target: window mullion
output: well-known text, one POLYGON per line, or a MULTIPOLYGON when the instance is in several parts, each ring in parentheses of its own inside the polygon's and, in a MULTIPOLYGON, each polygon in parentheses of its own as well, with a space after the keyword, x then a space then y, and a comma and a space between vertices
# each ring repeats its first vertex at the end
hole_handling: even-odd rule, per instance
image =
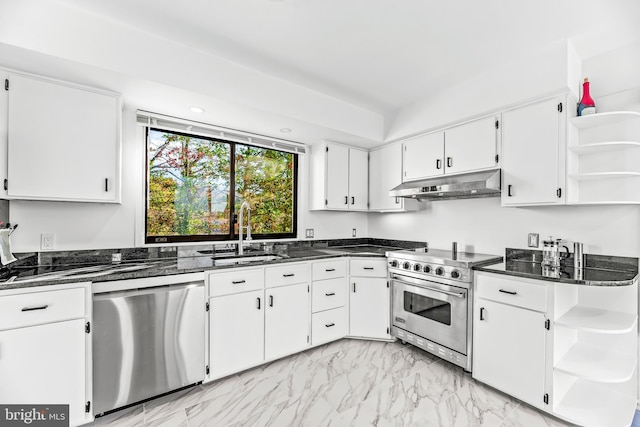
POLYGON ((235 232, 235 201, 236 197, 235 184, 236 162, 236 144, 231 142, 230 145, 230 181, 229 185, 230 191, 230 198, 229 203, 230 207, 229 212, 230 217, 229 220, 230 227, 229 228, 229 236, 230 240, 236 240, 238 237, 235 232))

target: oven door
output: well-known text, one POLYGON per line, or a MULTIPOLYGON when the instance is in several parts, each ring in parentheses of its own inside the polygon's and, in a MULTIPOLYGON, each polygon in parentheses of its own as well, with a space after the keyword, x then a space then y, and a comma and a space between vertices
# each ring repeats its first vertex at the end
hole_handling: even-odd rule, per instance
POLYGON ((463 354, 467 355, 467 289, 447 285, 429 281, 410 278, 399 278, 395 274, 391 278, 393 293, 393 300, 392 321, 393 325, 463 354))

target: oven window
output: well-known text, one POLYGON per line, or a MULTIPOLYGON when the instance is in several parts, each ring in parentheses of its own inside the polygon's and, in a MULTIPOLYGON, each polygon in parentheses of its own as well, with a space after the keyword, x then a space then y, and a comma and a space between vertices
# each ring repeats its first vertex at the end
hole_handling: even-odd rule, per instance
POLYGON ((404 294, 404 308, 405 312, 409 312, 422 317, 447 325, 451 325, 451 304, 448 302, 405 291, 404 294))

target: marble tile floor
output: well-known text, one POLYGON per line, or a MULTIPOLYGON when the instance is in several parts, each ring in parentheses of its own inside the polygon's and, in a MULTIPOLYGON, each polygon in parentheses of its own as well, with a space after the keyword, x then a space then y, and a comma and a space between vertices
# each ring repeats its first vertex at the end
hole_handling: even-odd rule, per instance
POLYGON ((569 425, 474 380, 460 368, 433 356, 415 347, 396 343, 343 339, 207 384, 193 387, 96 419, 94 426, 141 427, 161 427, 321 426, 449 426, 556 427, 569 425))

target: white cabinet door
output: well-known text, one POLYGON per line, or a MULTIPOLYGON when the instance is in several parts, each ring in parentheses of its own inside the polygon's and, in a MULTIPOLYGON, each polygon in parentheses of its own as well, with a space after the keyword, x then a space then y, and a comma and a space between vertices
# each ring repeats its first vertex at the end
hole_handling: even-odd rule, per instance
POLYGON ((441 175, 444 173, 444 132, 438 132, 430 134, 424 135, 408 140, 403 143, 403 182, 411 181, 423 178, 441 175))
POLYGON ((89 415, 85 413, 85 404, 87 400, 85 392, 86 367, 85 326, 84 319, 66 321, 4 331, 0 333, 0 399, 1 404, 69 404, 70 425, 75 426, 88 422, 89 415))
POLYGON ((560 113, 558 106, 563 100, 551 99, 532 104, 503 113, 502 140, 502 162, 503 178, 502 205, 514 205, 559 204, 564 202, 564 193, 562 189, 564 182, 564 159, 565 139, 563 120, 566 120, 566 104, 560 113))
POLYGON ((8 126, 8 197, 20 199, 111 202, 120 202, 120 101, 117 96, 74 86, 21 75, 10 75, 9 80, 8 126))
POLYGON ((403 210, 403 198, 389 196, 389 191, 402 183, 402 144, 396 144, 394 145, 389 145, 377 150, 371 151, 369 155, 369 209, 373 211, 384 211, 403 210))
POLYGON ((390 302, 389 291, 386 278, 368 278, 352 277, 350 285, 350 330, 349 335, 359 337, 389 339, 390 307, 390 302))
POLYGON ((496 117, 492 116, 447 129, 445 132, 445 171, 447 174, 478 170, 496 167, 497 139, 496 117))
POLYGON ((349 206, 349 150, 347 147, 335 144, 327 144, 326 159, 326 192, 325 196, 327 201, 326 206, 327 209, 336 209, 347 210, 349 206))
POLYGON ((210 299, 210 378, 215 379, 256 365, 264 360, 264 290, 260 290, 210 299))
POLYGON ((358 210, 362 211, 368 209, 368 153, 367 151, 350 148, 349 151, 349 203, 348 208, 351 210, 358 210))
POLYGON ((515 307, 478 298, 475 304, 473 326, 473 377, 493 387, 539 408, 543 407, 543 398, 545 391, 545 317, 543 313, 515 307))
POLYGON ((307 284, 299 284, 267 289, 265 295, 266 300, 265 317, 265 359, 269 360, 288 355, 304 350, 309 346, 310 324, 310 315, 309 288, 307 284))

